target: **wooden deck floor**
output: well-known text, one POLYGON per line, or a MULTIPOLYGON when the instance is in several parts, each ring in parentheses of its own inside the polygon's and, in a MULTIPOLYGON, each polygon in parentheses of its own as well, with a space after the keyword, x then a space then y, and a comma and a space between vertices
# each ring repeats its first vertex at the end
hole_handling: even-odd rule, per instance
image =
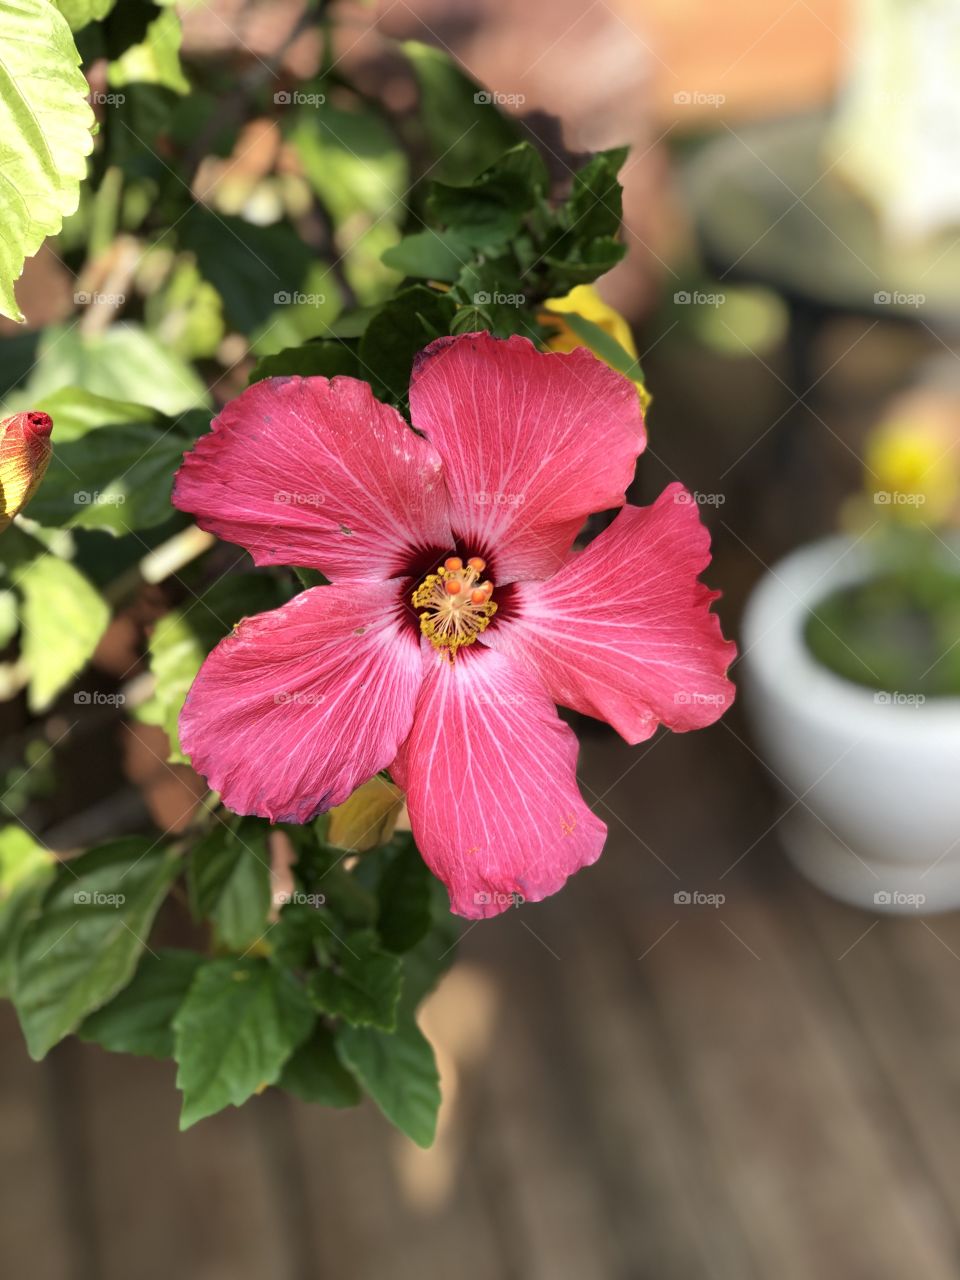
POLYGON ((665 738, 634 753, 604 735, 587 740, 584 780, 612 828, 603 860, 550 903, 469 930, 458 966, 429 1006, 427 1022, 443 1058, 446 1100, 438 1146, 424 1154, 390 1131, 371 1108, 334 1115, 267 1096, 178 1137, 172 1069, 69 1043, 39 1067, 28 1063, 11 1017, 5 1014, 0 1062, 0 1247, 3 1275, 32 1280, 206 1280, 459 1276, 467 1280, 581 1280, 585 1277, 736 1280, 949 1280, 960 1270, 960 916, 879 920, 823 899, 785 867, 769 825, 786 804, 757 787, 757 765, 734 723, 692 738, 665 738), (722 907, 675 906, 678 887, 726 894, 722 907))

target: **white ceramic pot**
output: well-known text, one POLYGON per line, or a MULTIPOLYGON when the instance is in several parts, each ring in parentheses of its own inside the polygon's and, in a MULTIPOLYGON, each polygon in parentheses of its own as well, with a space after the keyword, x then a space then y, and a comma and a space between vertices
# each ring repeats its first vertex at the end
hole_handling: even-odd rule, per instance
POLYGON ((791 861, 813 883, 838 898, 871 911, 934 912, 960 907, 960 698, 917 699, 893 692, 879 693, 847 681, 817 663, 805 645, 803 631, 810 608, 837 590, 871 576, 872 556, 865 544, 836 536, 795 551, 766 574, 752 593, 744 618, 742 666, 746 701, 763 757, 783 787, 789 811, 777 827, 791 861))

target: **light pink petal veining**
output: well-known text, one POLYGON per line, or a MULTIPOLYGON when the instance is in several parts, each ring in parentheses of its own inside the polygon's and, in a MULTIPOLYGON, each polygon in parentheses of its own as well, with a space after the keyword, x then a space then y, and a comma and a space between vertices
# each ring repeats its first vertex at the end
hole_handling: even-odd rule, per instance
POLYGON ((442 458, 454 532, 469 551, 490 556, 498 583, 547 577, 560 566, 587 514, 621 505, 645 437, 639 399, 634 385, 583 348, 567 354, 539 352, 527 338, 496 339, 485 332, 436 340, 417 357, 410 389, 411 418, 415 426, 426 434, 442 458))
POLYGON ((412 725, 414 706, 424 674, 419 644, 405 611, 399 583, 357 582, 312 588, 278 609, 243 620, 208 656, 191 689, 180 716, 180 746, 230 810, 299 824, 346 799, 358 785, 389 765, 412 725))
POLYGON ((680 484, 672 484, 651 507, 626 506, 607 529, 545 584, 520 584, 515 590, 509 615, 499 619, 482 637, 483 642, 536 670, 556 702, 608 721, 631 744, 649 738, 661 722, 675 730, 697 729, 716 721, 733 701, 734 687, 725 674, 736 653, 734 644, 723 639, 718 618, 709 609, 717 594, 697 580, 710 561, 709 536, 692 497, 680 484))
POLYGON ((536 677, 501 654, 475 646, 461 653, 452 666, 430 650, 412 731, 391 771, 406 791, 413 834, 427 865, 447 886, 453 912, 473 919, 497 915, 518 900, 538 901, 560 889, 570 875, 600 857, 607 829, 584 802, 576 781, 577 741, 571 729, 561 722, 548 695, 536 677))
POLYGON ((193 514, 202 528, 247 548, 258 564, 290 564, 318 568, 330 578, 387 578, 405 571, 413 549, 451 545, 440 460, 434 448, 410 429, 396 411, 376 400, 368 383, 352 378, 269 378, 253 384, 221 411, 209 432, 186 455, 174 485, 173 504, 193 514))

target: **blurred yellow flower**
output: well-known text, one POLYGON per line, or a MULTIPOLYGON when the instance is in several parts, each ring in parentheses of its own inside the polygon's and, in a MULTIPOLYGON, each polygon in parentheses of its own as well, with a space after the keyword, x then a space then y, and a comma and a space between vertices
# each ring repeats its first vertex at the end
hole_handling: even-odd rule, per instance
POLYGON ((960 503, 960 452, 957 426, 945 418, 942 412, 906 413, 901 410, 879 424, 867 439, 865 454, 868 489, 877 508, 889 508, 889 514, 896 518, 933 525, 942 523, 954 515, 960 503))
MULTIPOLYGON (((543 318, 544 322, 555 326, 555 332, 545 341, 549 350, 566 353, 587 345, 603 362, 613 367, 604 349, 599 349, 577 334, 571 326, 559 317, 565 314, 575 314, 590 322, 615 342, 634 360, 639 357, 629 324, 621 314, 603 300, 593 285, 584 284, 577 286, 563 298, 547 299, 544 304, 548 315, 543 318)), ((634 382, 640 396, 642 408, 645 413, 652 398, 640 378, 634 382)))

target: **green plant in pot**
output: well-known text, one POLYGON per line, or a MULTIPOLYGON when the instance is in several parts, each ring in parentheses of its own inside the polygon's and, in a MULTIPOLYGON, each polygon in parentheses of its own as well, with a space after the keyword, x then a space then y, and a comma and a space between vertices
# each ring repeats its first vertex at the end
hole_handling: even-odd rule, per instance
POLYGON ((960 907, 960 790, 955 783, 960 756, 960 544, 954 528, 960 507, 960 413, 940 390, 922 390, 900 397, 871 433, 864 448, 866 491, 848 503, 843 516, 848 531, 800 548, 767 573, 754 590, 744 618, 745 691, 762 757, 785 793, 788 804, 775 825, 789 857, 806 876, 831 894, 872 911, 934 911, 960 907))

